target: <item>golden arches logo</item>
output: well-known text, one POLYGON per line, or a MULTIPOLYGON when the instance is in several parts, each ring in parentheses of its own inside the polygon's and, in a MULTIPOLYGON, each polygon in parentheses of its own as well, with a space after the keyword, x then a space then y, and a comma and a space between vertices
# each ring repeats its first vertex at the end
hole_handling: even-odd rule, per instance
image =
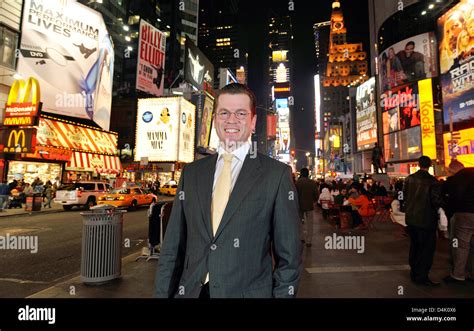
POLYGON ((7 106, 11 106, 13 102, 14 103, 30 103, 29 99, 31 98, 31 104, 35 105, 40 102, 40 86, 38 80, 30 76, 27 81, 23 80, 24 79, 15 80, 10 90, 7 101, 7 106))
POLYGON ((29 149, 25 146, 26 140, 25 134, 24 130, 12 130, 8 138, 8 142, 6 148, 5 146, 4 152, 25 152, 29 149), (21 139, 21 144, 19 144, 20 142, 20 137, 21 139), (14 143, 12 146, 12 139, 14 143))

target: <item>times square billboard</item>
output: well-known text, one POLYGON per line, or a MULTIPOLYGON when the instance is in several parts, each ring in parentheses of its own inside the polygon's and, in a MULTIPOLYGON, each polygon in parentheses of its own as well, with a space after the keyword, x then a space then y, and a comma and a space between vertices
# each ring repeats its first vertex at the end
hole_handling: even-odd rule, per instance
POLYGON ((452 120, 454 130, 459 130, 474 127, 474 20, 473 16, 474 8, 474 4, 472 0, 462 0, 461 2, 448 11, 438 19, 439 48, 440 58, 441 80, 443 103, 443 112, 445 131, 448 127, 452 120))
POLYGON ((75 1, 53 0, 25 0, 23 10, 22 29, 17 72, 25 77, 33 77, 37 79, 42 89, 43 111, 51 113, 92 120, 105 130, 109 130, 111 110, 114 54, 113 45, 101 14, 75 1))

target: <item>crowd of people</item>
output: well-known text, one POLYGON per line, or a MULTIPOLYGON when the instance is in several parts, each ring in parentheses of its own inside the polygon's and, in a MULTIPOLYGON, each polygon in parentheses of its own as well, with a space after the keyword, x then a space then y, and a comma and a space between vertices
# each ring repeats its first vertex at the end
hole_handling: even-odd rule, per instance
POLYGON ((466 168, 459 161, 453 160, 449 167, 447 180, 438 180, 428 172, 432 165, 430 157, 422 156, 419 160, 420 170, 404 179, 392 179, 388 188, 383 183, 376 181, 370 184, 366 178, 356 178, 346 181, 341 180, 337 181, 313 180, 309 179, 309 171, 305 168, 301 169, 299 179, 295 181, 300 205, 300 217, 303 222, 301 240, 309 248, 312 244, 314 211, 319 207, 325 220, 333 209, 349 212, 351 216, 353 228, 359 230, 367 227, 365 219, 375 214, 375 199, 389 197, 388 201, 393 200, 388 206, 396 217, 403 219, 399 223, 405 226, 406 233, 410 240, 409 262, 411 271, 410 278, 415 284, 427 286, 436 286, 441 283, 429 279, 429 272, 433 263, 438 230, 444 232, 451 242, 456 243, 452 245, 452 257, 453 265, 451 274, 444 278, 445 284, 462 283, 466 279, 474 281, 474 274, 469 265, 474 265, 474 168, 466 168))
POLYGON ((26 203, 26 197, 35 194, 40 194, 43 198, 43 206, 45 207, 51 208, 51 204, 59 185, 59 178, 54 183, 49 180, 45 183, 38 177, 31 183, 25 182, 24 179, 19 180, 15 179, 8 183, 4 182, 0 182, 0 211, 2 212, 9 208, 18 207, 22 207, 22 203, 26 203))

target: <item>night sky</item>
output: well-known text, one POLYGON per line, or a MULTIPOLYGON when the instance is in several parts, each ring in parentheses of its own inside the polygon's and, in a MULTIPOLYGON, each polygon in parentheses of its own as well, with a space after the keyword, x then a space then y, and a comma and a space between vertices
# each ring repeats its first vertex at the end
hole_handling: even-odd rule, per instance
MULTIPOLYGON (((314 96, 313 77, 316 72, 316 59, 313 32, 313 23, 330 20, 333 0, 315 0, 311 1, 293 0, 295 11, 289 11, 289 0, 239 0, 238 5, 238 21, 242 22, 244 41, 244 45, 249 51, 249 68, 248 85, 255 92, 259 105, 267 106, 265 87, 268 83, 268 62, 265 58, 268 54, 268 18, 272 15, 291 15, 293 28, 293 71, 291 75, 293 80, 293 95, 295 99, 294 115, 296 147, 299 154, 297 158, 302 160, 306 151, 314 151, 314 96)), ((368 5, 367 0, 340 0, 341 6, 348 31, 347 42, 363 42, 365 51, 369 51, 369 32, 368 5)), ((204 8, 224 6, 225 0, 217 5, 215 0, 202 0, 200 5, 204 8)))

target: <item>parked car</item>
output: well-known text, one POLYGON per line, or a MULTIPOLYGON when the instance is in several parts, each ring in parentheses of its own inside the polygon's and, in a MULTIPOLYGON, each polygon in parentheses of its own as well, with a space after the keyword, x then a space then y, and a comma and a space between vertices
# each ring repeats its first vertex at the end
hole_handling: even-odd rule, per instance
POLYGON ((64 210, 71 210, 73 206, 83 206, 87 208, 87 209, 97 204, 97 198, 111 189, 110 185, 102 182, 86 181, 88 182, 65 183, 60 186, 56 192, 56 196, 54 202, 62 205, 64 210))
POLYGON ((122 207, 135 209, 137 206, 148 205, 157 201, 158 201, 157 196, 140 188, 136 187, 126 187, 124 188, 119 188, 111 190, 109 193, 99 196, 98 201, 98 205, 105 204, 112 205, 116 207, 122 207))
POLYGON ((175 184, 167 184, 160 187, 160 194, 166 195, 170 195, 175 196, 176 194, 177 189, 177 185, 175 184))

